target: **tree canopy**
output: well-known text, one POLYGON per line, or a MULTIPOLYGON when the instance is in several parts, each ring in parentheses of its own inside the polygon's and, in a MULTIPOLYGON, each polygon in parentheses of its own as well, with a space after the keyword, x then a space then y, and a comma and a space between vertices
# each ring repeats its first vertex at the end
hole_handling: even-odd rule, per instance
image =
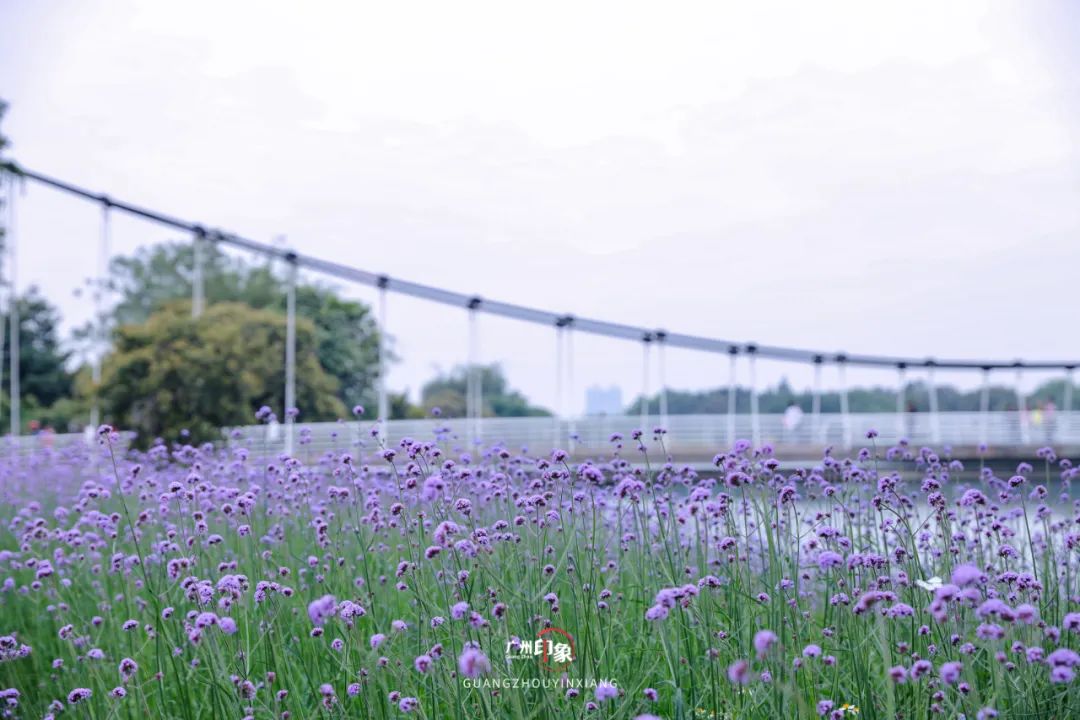
MULTIPOLYGON (((297 288, 297 316, 312 321, 316 355, 323 369, 337 381, 336 397, 348 408, 360 404, 374 408, 379 368, 378 359, 379 329, 369 307, 362 303, 341 298, 332 288, 302 282, 297 288)), ((119 298, 112 313, 113 322, 118 326, 141 323, 166 304, 192 297, 194 251, 190 242, 172 242, 139 249, 134 255, 115 258, 111 264, 110 286, 119 298)), ((253 264, 225 253, 208 242, 204 248, 204 293, 208 308, 217 303, 240 302, 252 308, 285 313, 286 280, 269 263, 253 264)))
MULTIPOLYGON (((136 431, 143 446, 157 437, 177 440, 185 429, 191 441, 218 439, 221 427, 253 423, 253 411, 264 405, 274 408, 283 408, 286 322, 280 314, 234 302, 221 302, 209 306, 199 319, 191 316, 190 302, 180 301, 164 305, 143 323, 123 325, 114 332, 114 351, 104 362, 100 397, 104 418, 116 426, 136 431)), ((319 363, 315 327, 311 321, 299 317, 296 328, 297 353, 296 396, 305 420, 332 420, 346 415, 346 407, 337 396, 339 384, 319 363)))
MULTIPOLYGON (((9 145, 9 141, 0 130, 0 176, 4 171, 13 172, 17 171, 15 165, 2 156, 9 145)), ((9 105, 0 97, 0 122, 1 124, 9 105)), ((0 228, 0 235, 2 235, 2 228, 0 228)))

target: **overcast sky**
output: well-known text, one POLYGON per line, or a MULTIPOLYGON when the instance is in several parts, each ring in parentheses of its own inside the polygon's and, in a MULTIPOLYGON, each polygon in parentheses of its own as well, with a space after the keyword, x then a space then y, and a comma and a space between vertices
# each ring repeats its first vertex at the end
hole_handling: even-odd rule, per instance
MULTIPOLYGON (((1077 270, 1080 265, 1080 4, 1064 2, 968 3, 582 3, 473 3, 77 2, 0 0, 0 96, 12 103, 4 128, 22 165, 143 205, 268 242, 281 234, 297 250, 398 277, 546 309, 729 339, 837 351, 960 357, 1079 359, 1077 270)), ((88 319, 88 303, 72 294, 95 266, 99 208, 33 185, 19 204, 19 284, 37 283, 61 308, 70 327, 88 319)), ((391 385, 415 392, 427 377, 466 359, 465 313, 391 295, 390 324, 402 362, 391 372, 391 385)), ((554 332, 482 317, 482 359, 503 362, 513 383, 540 404, 554 405, 554 332)), ((572 409, 581 409, 587 384, 619 384, 628 400, 641 386, 641 350, 631 342, 577 337, 572 409)), ((670 350, 667 384, 696 390, 726 383, 727 358, 670 350)), ((118 216, 113 247, 120 253, 179 235, 118 216)), ((760 363, 762 385, 785 375, 798 386, 810 383, 810 369, 760 363)), ((892 372, 851 372, 856 382, 895 382, 892 372)), ((370 289, 346 289, 354 297, 373 300, 370 289)))

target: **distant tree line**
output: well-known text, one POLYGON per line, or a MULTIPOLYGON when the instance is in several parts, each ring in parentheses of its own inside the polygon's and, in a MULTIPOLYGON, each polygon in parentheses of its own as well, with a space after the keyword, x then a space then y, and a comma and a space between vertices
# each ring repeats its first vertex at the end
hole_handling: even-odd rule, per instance
MULTIPOLYGON (((674 390, 667 390, 668 414, 710 414, 727 412, 729 393, 727 387, 697 392, 674 390)), ((781 380, 778 386, 761 390, 758 395, 759 410, 763 413, 783 413, 790 405, 796 405, 806 412, 812 411, 813 395, 811 391, 794 391, 786 380, 781 380)), ((853 387, 848 392, 850 411, 859 413, 892 412, 897 408, 897 389, 884 387, 853 387)), ((978 411, 981 407, 982 388, 964 391, 949 385, 937 385, 938 406, 941 411, 978 411)), ((1052 401, 1059 409, 1063 408, 1066 381, 1062 379, 1047 381, 1025 398, 1026 407, 1033 408, 1052 401)), ((923 381, 913 381, 905 384, 904 401, 905 410, 913 412, 926 412, 930 409, 929 386, 923 381)), ((993 411, 1017 410, 1018 402, 1015 388, 991 384, 989 391, 989 409, 993 411)), ((820 394, 820 405, 822 413, 839 413, 841 406, 839 391, 831 390, 820 394)), ((735 390, 736 412, 749 414, 751 405, 749 388, 737 386, 735 390)), ((626 410, 631 415, 640 413, 642 400, 640 396, 626 410)), ((659 393, 650 397, 649 406, 654 413, 659 406, 659 393)), ((1076 394, 1077 402, 1080 403, 1080 394, 1076 394)))
MULTIPOLYGON (((481 415, 495 417, 550 416, 550 412, 543 408, 531 405, 523 394, 510 388, 500 366, 494 364, 475 367, 482 389, 481 415)), ((464 417, 466 413, 466 395, 468 366, 457 366, 449 373, 441 374, 423 386, 421 392, 422 411, 428 413, 438 407, 443 417, 464 417)))

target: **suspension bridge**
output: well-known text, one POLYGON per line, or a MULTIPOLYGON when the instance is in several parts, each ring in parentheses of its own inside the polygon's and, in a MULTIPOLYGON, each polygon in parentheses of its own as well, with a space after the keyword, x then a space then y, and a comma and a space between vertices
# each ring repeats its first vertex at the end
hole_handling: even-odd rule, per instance
MULTIPOLYGON (((836 352, 742 342, 619 323, 514 304, 417 283, 266 244, 226 231, 148 209, 24 168, 7 173, 8 245, 13 258, 17 241, 16 204, 18 186, 29 181, 98 205, 101 209, 98 273, 103 279, 108 269, 111 215, 121 212, 189 235, 193 244, 192 314, 197 317, 206 308, 203 283, 206 248, 211 243, 283 261, 287 268, 285 379, 282 427, 245 429, 290 454, 301 444, 317 448, 344 443, 359 431, 348 423, 298 424, 287 410, 296 404, 296 287, 299 269, 377 290, 380 332, 377 417, 383 439, 391 442, 404 436, 427 437, 442 429, 466 447, 496 443, 540 451, 553 446, 577 448, 585 453, 611 442, 611 436, 639 426, 651 443, 654 427, 666 428, 665 448, 691 456, 707 454, 742 437, 757 445, 767 443, 799 453, 813 453, 831 445, 849 449, 873 429, 885 444, 905 439, 912 445, 950 446, 958 457, 989 452, 1004 456, 1027 456, 1042 444, 1080 451, 1080 413, 1073 411, 1073 374, 1080 361, 1016 360, 913 357, 836 352), (386 323, 389 294, 398 294, 459 308, 468 315, 466 418, 388 421, 386 323), (483 391, 478 359, 479 335, 477 317, 484 313, 552 328, 555 342, 556 414, 554 418, 483 418, 483 391), (570 417, 565 410, 565 394, 573 383, 573 338, 578 332, 614 338, 639 346, 642 360, 641 412, 633 417, 570 417), (711 415, 668 415, 665 356, 669 348, 727 356, 728 385, 726 413, 711 415), (813 367, 814 380, 811 413, 794 426, 781 415, 759 412, 756 365, 759 358, 813 367), (845 370, 850 367, 892 368, 897 375, 896 411, 891 413, 854 413, 850 410, 845 370), (964 371, 982 376, 979 412, 943 412, 939 408, 935 371, 964 371), (1025 371, 1060 372, 1065 379, 1063 407, 1036 420, 1029 413, 1021 386, 1025 371), (1017 410, 990 411, 991 376, 1014 373, 1017 410), (907 377, 919 371, 928 389, 929 412, 908 413, 905 395, 907 377), (823 413, 821 407, 823 366, 835 366, 839 380, 840 413, 823 413), (749 413, 736 412, 737 365, 745 363, 750 394, 749 413), (659 377, 656 409, 649 404, 652 362, 659 377)), ((106 340, 100 281, 93 297, 99 320, 92 362, 94 383, 99 382, 106 340)), ((10 363, 10 435, 19 436, 21 427, 19 363, 10 363)), ((18 287, 14 260, 8 280, 12 299, 18 287)), ((10 332, 10 357, 18 357, 18 333, 10 332)), ((17 307, 11 302, 10 328, 18 327, 17 307)), ((96 427, 101 414, 95 405, 89 424, 96 427)), ((59 443, 75 441, 75 436, 56 438, 59 443)))

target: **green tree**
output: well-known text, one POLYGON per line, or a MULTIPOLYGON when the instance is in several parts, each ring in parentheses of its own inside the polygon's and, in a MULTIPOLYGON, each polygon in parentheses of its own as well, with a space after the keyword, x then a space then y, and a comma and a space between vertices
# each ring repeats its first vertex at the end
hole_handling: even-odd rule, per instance
MULTIPOLYGON (((301 283, 297 289, 297 315, 313 322, 318 360, 324 369, 338 381, 337 397, 349 408, 359 404, 374 410, 379 369, 378 358, 379 330, 369 307, 362 303, 341 298, 330 287, 301 283)), ((194 253, 192 243, 172 242, 139 249, 133 256, 114 258, 110 270, 110 287, 120 297, 111 314, 116 326, 141 323, 165 304, 191 297, 194 253)), ((208 242, 204 249, 204 293, 208 307, 221 302, 241 302, 251 307, 285 313, 286 281, 274 269, 271 263, 254 264, 226 254, 208 242)))
MULTIPOLYGON (((9 146, 9 141, 0 131, 0 178, 6 172, 18 172, 17 168, 12 161, 3 157, 4 152, 9 146)), ((8 108, 8 104, 2 99, 0 99, 0 122, 2 122, 8 108)), ((2 228, 0 228, 0 235, 2 235, 2 228)))
MULTIPOLYGON (((58 310, 52 305, 32 286, 16 300, 18 311, 19 359, 20 387, 24 421, 38 420, 44 424, 57 424, 67 430, 66 413, 54 413, 45 418, 37 416, 73 394, 73 375, 67 368, 70 354, 62 348, 59 333, 60 316, 58 310)), ((5 378, 11 366, 11 344, 6 335, 1 360, 5 378)), ((0 412, 7 413, 9 405, 8 387, 5 381, 0 397, 0 412)), ((6 333, 10 331, 10 317, 6 311, 0 314, 0 325, 6 333)))
MULTIPOLYGON (((543 416, 551 415, 548 410, 531 405, 525 396, 518 391, 510 389, 502 368, 497 364, 478 366, 482 390, 482 414, 486 416, 502 417, 543 416)), ((466 412, 467 366, 457 366, 449 374, 442 374, 425 384, 421 391, 422 403, 426 411, 439 407, 444 417, 464 417, 466 412)))
MULTIPOLYGON (((209 306, 200 318, 191 318, 190 302, 180 301, 165 305, 141 324, 120 326, 114 333, 114 350, 104 361, 100 396, 104 419, 116 426, 136 431, 143 447, 157 437, 178 439, 182 429, 188 430, 192 441, 219 439, 219 428, 253 423, 253 412, 264 404, 279 411, 283 406, 286 321, 279 313, 251 308, 241 303, 219 303, 209 306)), ((308 319, 297 319, 297 404, 305 420, 332 420, 346 415, 346 407, 337 397, 337 381, 322 368, 316 355, 316 329, 308 319)))

